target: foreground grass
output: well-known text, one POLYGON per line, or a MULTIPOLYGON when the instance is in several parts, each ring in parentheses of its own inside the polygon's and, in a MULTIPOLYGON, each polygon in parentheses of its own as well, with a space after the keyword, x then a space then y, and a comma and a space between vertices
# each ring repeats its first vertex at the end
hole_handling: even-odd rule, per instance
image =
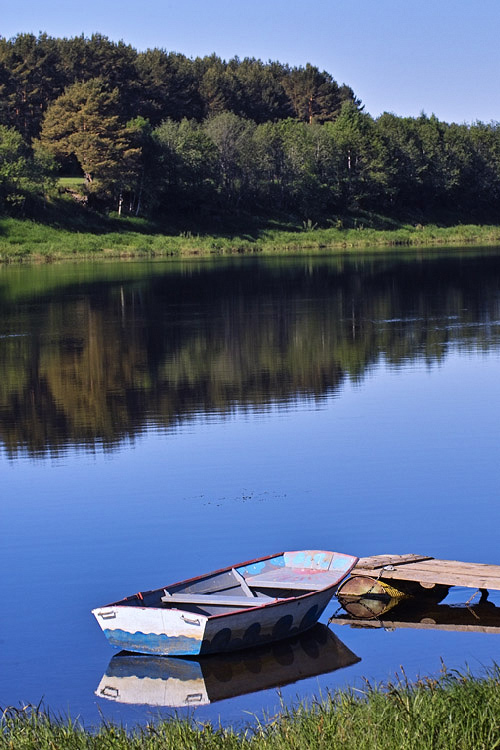
POLYGON ((307 225, 283 229, 270 223, 260 228, 253 227, 249 232, 242 230, 233 232, 204 234, 158 226, 141 219, 100 219, 90 214, 81 214, 78 222, 47 223, 9 218, 0 218, 0 262, 49 261, 64 259, 80 259, 212 255, 221 255, 237 253, 288 253, 393 247, 420 247, 500 244, 500 226, 462 225, 448 227, 402 225, 392 229, 374 229, 360 224, 355 228, 317 228, 307 225))
POLYGON ((479 679, 466 674, 443 672, 438 680, 427 679, 411 684, 403 679, 378 688, 367 685, 364 691, 340 691, 308 706, 300 705, 273 718, 240 731, 176 720, 139 727, 127 732, 125 728, 107 724, 94 731, 85 730, 80 724, 54 719, 37 709, 10 710, 4 711, 0 734, 0 747, 12 750, 107 750, 113 748, 117 750, 314 750, 492 750, 500 746, 500 669, 496 666, 479 679))

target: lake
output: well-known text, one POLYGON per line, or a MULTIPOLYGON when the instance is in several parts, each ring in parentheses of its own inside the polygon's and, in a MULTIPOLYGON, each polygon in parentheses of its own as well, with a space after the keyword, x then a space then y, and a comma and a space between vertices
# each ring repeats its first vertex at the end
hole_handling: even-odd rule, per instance
MULTIPOLYGON (((2 616, 0 623, 0 706, 42 702, 54 712, 81 718, 90 726, 105 717, 132 724, 174 714, 238 725, 277 711, 280 705, 350 685, 389 679, 402 667, 409 678, 437 673, 443 665, 478 672, 500 658, 500 637, 494 633, 405 628, 364 629, 332 623, 333 646, 323 630, 307 640, 232 659, 201 663, 115 658, 89 610, 133 593, 268 554, 295 549, 330 549, 357 555, 412 552, 448 559, 499 563, 500 487, 500 249, 345 253, 332 256, 256 257, 0 267, 0 431, 2 616), (167 682, 191 680, 195 686, 187 708, 165 708, 167 682)), ((474 591, 454 588, 444 603, 465 603, 474 591)), ((339 603, 333 599, 321 621, 339 613, 339 603)), ((460 613, 480 620, 473 607, 460 613)))

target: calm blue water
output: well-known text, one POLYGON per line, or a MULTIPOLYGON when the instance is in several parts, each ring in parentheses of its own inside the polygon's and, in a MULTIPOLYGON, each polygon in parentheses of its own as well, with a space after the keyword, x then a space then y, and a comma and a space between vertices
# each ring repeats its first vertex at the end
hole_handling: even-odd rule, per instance
MULTIPOLYGON (((159 708, 110 702, 94 694, 113 654, 89 610, 123 596, 259 556, 290 549, 333 549, 357 555, 415 552, 451 559, 499 563, 498 532, 500 517, 500 254, 463 252, 452 258, 412 256, 336 261, 318 258, 187 264, 165 264, 2 270, 0 277, 0 436, 2 615, 0 622, 0 706, 42 701, 54 711, 81 717, 89 724, 100 722, 100 714, 132 724, 157 716, 159 708)), ((415 630, 373 631, 332 625, 335 634, 361 660, 345 668, 287 686, 280 693, 287 702, 368 678, 385 681, 403 666, 408 677, 438 672, 441 666, 478 670, 500 659, 499 635, 415 630)), ((279 708, 280 694, 273 688, 191 709, 197 719, 241 723, 279 708)), ((464 602, 472 592, 458 589, 449 600, 464 602)), ((323 621, 339 608, 333 600, 323 621)))

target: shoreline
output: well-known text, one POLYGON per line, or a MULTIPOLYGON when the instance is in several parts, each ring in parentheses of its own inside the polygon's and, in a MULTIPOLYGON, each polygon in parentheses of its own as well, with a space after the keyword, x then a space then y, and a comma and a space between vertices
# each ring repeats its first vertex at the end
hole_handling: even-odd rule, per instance
POLYGON ((150 720, 147 724, 130 727, 104 720, 100 726, 86 727, 79 721, 57 716, 38 706, 11 707, 4 709, 1 718, 0 749, 34 750, 44 746, 60 750, 80 748, 128 750, 208 748, 212 750, 288 750, 291 746, 296 750, 315 748, 328 750, 452 750, 462 748, 492 748, 500 745, 500 669, 496 664, 478 677, 443 667, 439 676, 420 678, 410 683, 404 674, 383 685, 375 685, 365 682, 362 688, 346 688, 288 707, 284 705, 277 715, 254 720, 241 728, 226 727, 176 716, 169 720, 150 720))
POLYGON ((410 225, 388 230, 359 227, 352 229, 334 228, 280 229, 265 227, 250 234, 243 231, 229 235, 219 234, 195 234, 191 232, 163 233, 145 224, 138 227, 132 222, 113 223, 111 230, 87 231, 75 231, 25 219, 0 218, 0 263, 40 263, 67 260, 80 260, 148 258, 188 257, 261 254, 265 255, 320 252, 331 253, 362 250, 432 248, 449 246, 490 247, 500 244, 500 225, 457 225, 449 227, 410 225))

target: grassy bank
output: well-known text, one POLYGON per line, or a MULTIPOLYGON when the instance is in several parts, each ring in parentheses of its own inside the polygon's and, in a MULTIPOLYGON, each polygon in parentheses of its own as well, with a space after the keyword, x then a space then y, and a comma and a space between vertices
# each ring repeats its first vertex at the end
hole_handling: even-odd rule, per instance
POLYGON ((45 713, 35 709, 7 710, 3 717, 0 736, 0 747, 12 750, 78 750, 82 749, 151 750, 209 750, 422 750, 492 750, 500 746, 500 668, 494 667, 479 679, 463 674, 444 672, 438 680, 426 679, 410 684, 403 679, 376 689, 368 685, 363 691, 343 691, 313 702, 309 707, 298 706, 264 722, 258 722, 245 730, 224 729, 177 720, 138 727, 127 732, 123 727, 108 725, 93 731, 71 722, 52 719, 45 713))
POLYGON ((274 253, 328 251, 352 249, 395 247, 420 247, 500 244, 500 226, 468 225, 449 226, 398 224, 388 229, 378 229, 355 220, 356 226, 344 228, 340 222, 338 226, 318 229, 309 223, 298 225, 269 222, 250 226, 236 225, 221 232, 213 229, 197 231, 183 230, 173 226, 160 226, 141 219, 102 218, 89 213, 81 215, 78 221, 42 222, 0 217, 0 262, 49 261, 64 259, 81 259, 210 255, 220 255, 238 253, 274 253))

